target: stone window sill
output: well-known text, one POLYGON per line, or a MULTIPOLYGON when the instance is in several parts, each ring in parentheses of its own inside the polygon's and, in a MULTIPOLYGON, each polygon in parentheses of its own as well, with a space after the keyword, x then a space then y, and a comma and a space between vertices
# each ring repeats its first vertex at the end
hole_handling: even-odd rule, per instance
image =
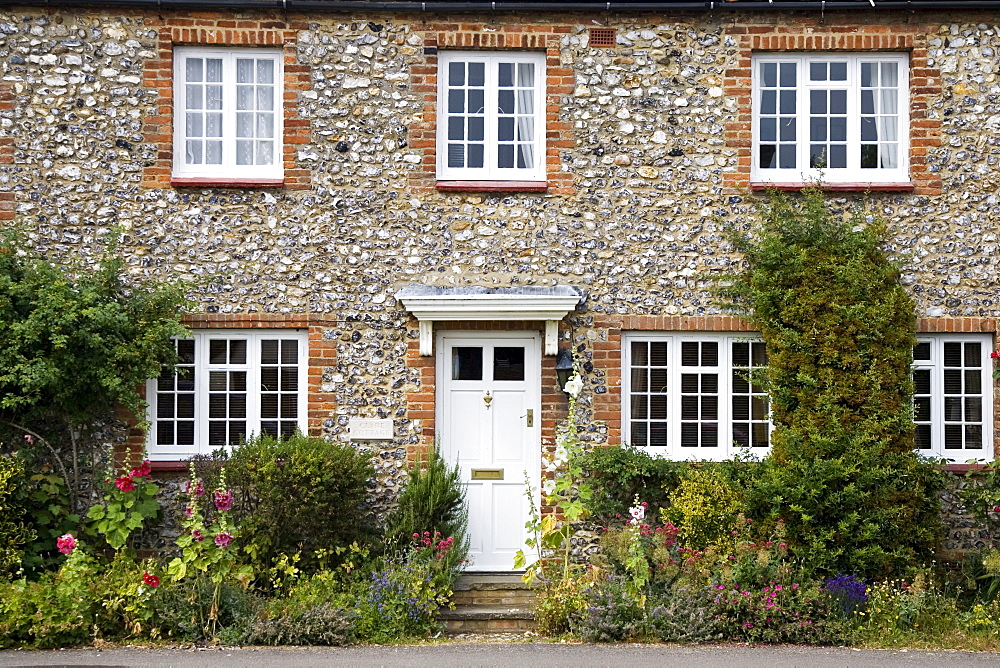
POLYGON ((464 180, 444 181, 440 180, 436 182, 436 190, 447 192, 545 192, 548 188, 547 182, 543 181, 474 181, 464 180))
POLYGON ((284 186, 284 178, 277 179, 227 178, 203 177, 172 177, 170 182, 171 186, 184 187, 214 187, 277 188, 284 186))
POLYGON ((789 191, 799 191, 805 188, 819 186, 823 191, 840 192, 912 192, 916 187, 912 182, 890 183, 867 183, 863 182, 831 183, 826 182, 819 184, 811 182, 750 182, 751 190, 758 191, 770 190, 789 191))

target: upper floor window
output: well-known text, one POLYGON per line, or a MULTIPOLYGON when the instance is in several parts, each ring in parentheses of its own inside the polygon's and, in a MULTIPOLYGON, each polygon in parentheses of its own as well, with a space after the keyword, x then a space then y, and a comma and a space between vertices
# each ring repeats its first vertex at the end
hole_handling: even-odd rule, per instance
POLYGON ((178 459, 238 444, 248 435, 265 433, 274 436, 290 436, 297 429, 306 432, 307 334, 293 331, 238 331, 205 330, 196 332, 189 338, 175 341, 181 361, 174 374, 167 373, 147 382, 150 428, 148 451, 152 459, 178 459))
POLYGON ((438 97, 437 178, 443 180, 545 181, 544 118, 545 53, 441 52, 439 56, 438 97))
POLYGON ((634 446, 646 448, 669 459, 728 459, 742 448, 750 448, 759 453, 768 453, 770 442, 769 401, 763 387, 752 382, 754 372, 766 366, 767 358, 764 342, 741 335, 700 333, 702 334, 626 335, 623 352, 625 372, 623 376, 623 440, 634 446))
POLYGON ((209 47, 174 47, 174 147, 173 176, 180 178, 280 179, 283 173, 282 156, 282 109, 283 91, 282 55, 281 50, 209 47))
POLYGON ((828 54, 760 55, 753 58, 753 162, 751 180, 764 182, 820 181, 826 183, 908 183, 908 62, 906 54, 828 54))
POLYGON ((978 334, 950 334, 946 335, 920 335, 913 354, 914 410, 917 450, 922 454, 962 461, 973 459, 993 459, 992 422, 992 391, 990 354, 990 336, 978 334))

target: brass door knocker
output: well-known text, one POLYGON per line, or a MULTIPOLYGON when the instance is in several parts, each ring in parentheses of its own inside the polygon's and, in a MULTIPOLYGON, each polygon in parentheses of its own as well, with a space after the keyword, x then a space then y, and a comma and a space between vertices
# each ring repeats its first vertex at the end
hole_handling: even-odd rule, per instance
POLYGON ((493 398, 490 393, 490 391, 487 391, 483 399, 484 402, 487 410, 490 409, 493 398))

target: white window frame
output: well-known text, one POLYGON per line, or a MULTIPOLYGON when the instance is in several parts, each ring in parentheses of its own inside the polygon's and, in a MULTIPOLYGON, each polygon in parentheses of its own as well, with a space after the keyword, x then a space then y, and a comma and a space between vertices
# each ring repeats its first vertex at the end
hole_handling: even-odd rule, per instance
POLYGON ((207 454, 221 446, 209 446, 209 371, 246 370, 246 411, 247 435, 261 434, 261 389, 252 392, 250 388, 261 388, 261 342, 265 340, 293 340, 297 342, 296 422, 299 430, 306 433, 308 427, 307 412, 308 366, 308 332, 300 330, 244 330, 199 330, 184 338, 195 341, 194 422, 194 445, 157 445, 158 379, 149 379, 146 386, 147 416, 150 426, 147 438, 147 449, 150 459, 156 461, 173 461, 199 454, 207 454), (209 348, 211 340, 247 340, 247 364, 209 364, 209 348))
POLYGON ((283 54, 281 49, 270 49, 231 47, 190 47, 178 46, 173 48, 173 158, 172 177, 177 178, 208 178, 232 180, 249 179, 279 180, 283 178, 284 163, 283 146, 284 90, 283 54), (273 125, 273 159, 271 165, 238 165, 236 161, 237 122, 236 95, 236 59, 247 57, 262 60, 270 60, 274 62, 273 125), (222 126, 221 130, 222 148, 222 164, 186 164, 186 142, 187 138, 186 113, 187 102, 186 61, 188 57, 222 59, 222 126))
POLYGON ((439 51, 437 122, 437 179, 451 181, 470 180, 523 181, 543 182, 546 178, 546 159, 545 130, 546 108, 545 92, 546 84, 546 53, 505 51, 501 52, 483 52, 439 51), (485 147, 484 167, 480 168, 458 167, 448 167, 449 89, 449 65, 456 62, 485 63, 485 99, 484 103, 485 147), (533 93, 534 165, 530 168, 497 168, 499 117, 497 112, 485 113, 490 109, 498 110, 498 67, 500 63, 530 63, 535 65, 534 89, 533 93))
MULTIPOLYGON (((994 460, 993 427, 993 383, 992 374, 993 366, 990 354, 993 349, 991 334, 940 333, 936 334, 918 334, 918 343, 930 343, 930 360, 914 360, 912 369, 929 369, 931 389, 930 425, 931 447, 916 450, 921 454, 961 462, 972 460, 994 460), (978 449, 973 448, 945 449, 946 425, 965 424, 964 416, 960 422, 947 419, 945 408, 944 344, 953 342, 966 343, 971 342, 980 343, 980 390, 982 402, 982 447, 978 449)), ((947 395, 953 397, 977 397, 975 393, 966 393, 965 379, 963 374, 963 393, 947 395)), ((914 421, 918 424, 926 424, 926 420, 920 420, 919 407, 915 405, 914 421)), ((915 401, 921 396, 915 392, 915 401)))
MULTIPOLYGON (((667 344, 667 446, 639 446, 652 455, 672 460, 727 460, 745 449, 723 435, 733 433, 733 422, 745 422, 733 419, 732 342, 761 342, 760 337, 745 333, 721 332, 663 332, 629 332, 622 335, 622 442, 629 443, 632 432, 632 342, 654 342, 667 344), (681 447, 681 374, 686 373, 697 373, 708 369, 718 369, 718 407, 719 445, 715 447, 681 447), (681 344, 685 342, 717 342, 719 346, 718 364, 714 367, 681 366, 681 344)), ((762 458, 770 453, 770 435, 768 447, 752 447, 749 451, 762 458)), ((768 419, 768 435, 773 429, 773 425, 768 419)))
POLYGON ((904 53, 825 53, 791 54, 764 53, 754 55, 752 59, 752 136, 751 181, 765 183, 789 183, 804 182, 878 184, 909 184, 909 113, 910 103, 909 80, 909 56, 904 53), (863 63, 897 63, 897 112, 898 116, 897 139, 898 145, 897 164, 895 168, 860 168, 861 142, 861 65, 863 63), (848 74, 844 87, 847 91, 847 168, 809 168, 810 144, 810 90, 829 90, 836 87, 828 82, 812 83, 808 80, 810 62, 846 62, 848 74), (764 168, 760 166, 761 124, 762 95, 761 66, 765 63, 797 63, 795 119, 796 123, 796 168, 764 168))

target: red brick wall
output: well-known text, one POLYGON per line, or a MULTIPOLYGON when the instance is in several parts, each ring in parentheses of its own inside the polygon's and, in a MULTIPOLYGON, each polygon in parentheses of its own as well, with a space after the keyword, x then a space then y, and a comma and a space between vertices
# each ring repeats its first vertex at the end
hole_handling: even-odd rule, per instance
MULTIPOLYGON (((173 47, 181 45, 211 46, 280 47, 283 53, 284 85, 283 153, 284 169, 284 187, 291 190, 308 189, 312 185, 311 171, 296 164, 296 153, 299 146, 310 142, 310 121, 297 116, 297 97, 299 92, 309 88, 309 67, 296 62, 296 31, 308 28, 305 22, 288 22, 267 17, 253 18, 234 17, 233 12, 199 12, 180 15, 164 13, 157 19, 150 18, 150 25, 159 32, 159 45, 157 57, 146 61, 143 70, 144 86, 158 92, 157 110, 145 120, 142 131, 146 140, 157 145, 157 158, 153 164, 145 167, 143 174, 143 185, 150 188, 170 187, 173 156, 173 47)), ((252 182, 242 181, 236 184, 220 181, 224 185, 259 185, 252 182)))

